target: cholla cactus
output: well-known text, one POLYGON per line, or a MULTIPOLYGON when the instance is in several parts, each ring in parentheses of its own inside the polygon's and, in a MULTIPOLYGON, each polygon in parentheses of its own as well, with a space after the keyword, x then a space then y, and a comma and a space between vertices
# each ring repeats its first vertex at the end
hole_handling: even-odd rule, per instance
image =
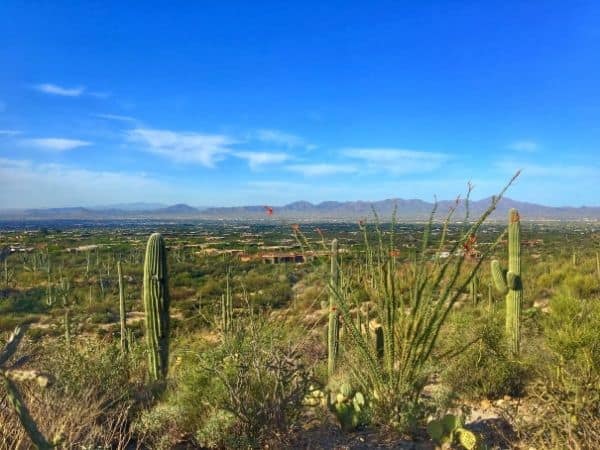
POLYGON ((169 344, 169 310, 170 300, 168 286, 167 258, 164 240, 159 233, 155 233, 150 236, 147 245, 144 267, 143 284, 143 295, 145 312, 146 338, 148 355, 150 379, 154 381, 165 380, 168 368, 169 344))
POLYGON ((0 382, 6 391, 8 401, 17 415, 19 420, 29 437, 35 448, 43 450, 50 449, 54 447, 43 435, 39 430, 36 423, 31 416, 15 383, 16 382, 36 381, 41 387, 45 387, 49 381, 49 377, 35 370, 22 370, 5 368, 7 362, 14 354, 26 330, 26 327, 17 327, 11 335, 2 351, 0 351, 0 382))
POLYGON ((513 354, 517 355, 519 353, 520 341, 520 321, 523 293, 521 274, 520 241, 520 219, 518 211, 512 208, 509 212, 508 239, 508 271, 502 270, 498 261, 494 259, 491 263, 491 270, 493 279, 496 286, 500 293, 506 294, 506 332, 513 354))

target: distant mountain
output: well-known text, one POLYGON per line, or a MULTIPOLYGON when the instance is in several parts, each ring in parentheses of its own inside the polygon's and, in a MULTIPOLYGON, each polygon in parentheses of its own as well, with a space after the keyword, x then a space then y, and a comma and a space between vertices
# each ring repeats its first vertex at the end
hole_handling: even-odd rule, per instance
POLYGON ((109 210, 132 211, 150 211, 160 209, 169 206, 164 204, 158 203, 153 203, 137 202, 135 203, 129 203, 106 205, 101 205, 97 206, 89 207, 89 209, 99 211, 109 210))
MULTIPOLYGON (((389 220, 395 210, 398 221, 407 221, 424 220, 428 218, 434 205, 419 199, 401 199, 397 198, 371 202, 365 201, 354 201, 346 202, 328 201, 316 204, 304 201, 299 201, 273 208, 273 215, 267 215, 264 205, 198 208, 183 204, 150 208, 148 204, 143 203, 107 206, 103 209, 77 207, 65 208, 10 210, 0 211, 0 220, 44 220, 67 219, 99 220, 110 219, 226 219, 237 220, 272 220, 280 218, 303 220, 355 220, 372 216, 375 210, 382 220, 389 220)), ((518 209, 524 220, 600 220, 600 207, 552 207, 505 198, 499 203, 491 219, 504 219, 509 209, 513 207, 518 209)), ((469 202, 469 212, 471 217, 478 216, 488 208, 492 199, 488 198, 469 202)), ((437 203, 437 218, 443 218, 451 208, 455 206, 455 201, 444 200, 437 203)), ((465 203, 460 202, 455 214, 456 220, 461 220, 466 214, 465 203)))
POLYGON ((200 211, 197 209, 185 204, 178 204, 170 206, 164 208, 158 209, 152 212, 152 213, 160 215, 165 215, 169 216, 171 215, 178 216, 197 215, 200 211))

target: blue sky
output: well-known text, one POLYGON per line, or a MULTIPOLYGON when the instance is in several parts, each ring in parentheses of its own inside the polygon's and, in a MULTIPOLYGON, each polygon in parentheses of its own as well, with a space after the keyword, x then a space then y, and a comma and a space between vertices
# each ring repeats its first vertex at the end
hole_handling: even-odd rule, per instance
POLYGON ((46 207, 138 202, 187 203, 193 205, 281 204, 297 200, 374 200, 388 198, 454 198, 472 179, 475 199, 495 193, 518 167, 524 172, 509 197, 552 205, 600 205, 600 4, 596 2, 513 1, 341 2, 28 2, 5 0, 0 7, 0 207, 46 207))

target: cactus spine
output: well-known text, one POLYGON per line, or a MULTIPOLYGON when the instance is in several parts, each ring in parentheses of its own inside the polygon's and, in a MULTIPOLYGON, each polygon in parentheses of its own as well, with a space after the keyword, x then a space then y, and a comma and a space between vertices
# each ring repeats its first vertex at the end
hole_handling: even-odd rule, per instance
POLYGON ((520 343, 520 321, 523 293, 521 274, 520 241, 520 219, 518 211, 512 208, 509 212, 508 237, 508 269, 506 272, 501 269, 497 260, 492 261, 491 266, 493 279, 497 288, 502 294, 506 294, 506 334, 508 338, 511 350, 514 355, 518 355, 520 343))
POLYGON ((331 263, 330 284, 329 307, 328 336, 328 376, 331 377, 335 371, 339 346, 339 313, 337 310, 337 303, 335 299, 336 291, 339 295, 340 282, 339 277, 338 254, 338 242, 335 238, 331 244, 331 263))
POLYGON ((117 263, 118 280, 119 290, 119 300, 120 322, 120 333, 121 349, 124 354, 128 351, 127 344, 126 314, 123 279, 121 263, 120 259, 117 263))
POLYGON ((145 313, 146 337, 149 365, 149 371, 150 379, 154 381, 163 381, 166 377, 168 367, 169 345, 169 306, 170 302, 168 286, 167 255, 163 237, 159 233, 155 233, 150 236, 147 246, 144 265, 143 286, 143 297, 145 313))

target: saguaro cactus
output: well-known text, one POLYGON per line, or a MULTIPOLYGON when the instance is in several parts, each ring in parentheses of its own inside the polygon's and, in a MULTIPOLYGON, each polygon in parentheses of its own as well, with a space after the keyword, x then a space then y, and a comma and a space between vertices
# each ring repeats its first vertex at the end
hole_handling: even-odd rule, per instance
POLYGON ((150 236, 147 245, 144 267, 143 288, 143 295, 145 314, 146 336, 149 366, 149 373, 151 380, 157 381, 165 379, 168 367, 169 345, 169 308, 170 300, 168 286, 167 256, 164 241, 160 233, 155 233, 150 236))
POLYGON ((511 209, 509 213, 508 236, 508 271, 502 270, 498 261, 494 259, 491 263, 491 270, 495 285, 502 294, 506 294, 506 334, 512 351, 516 356, 519 352, 520 340, 520 321, 523 293, 521 274, 520 241, 520 217, 517 209, 511 209))
POLYGON ((120 333, 121 349, 123 353, 127 353, 127 340, 126 317, 126 312, 124 294, 124 285, 123 281, 121 261, 119 260, 117 263, 118 280, 119 290, 119 300, 120 322, 120 333))
POLYGON ((340 282, 339 277, 338 252, 338 240, 334 239, 331 245, 331 265, 330 284, 329 307, 328 336, 328 376, 331 377, 335 371, 336 363, 339 347, 339 313, 337 309, 336 295, 335 291, 339 293, 340 282))
POLYGON ((227 334, 232 331, 233 307, 231 289, 229 279, 229 272, 228 270, 226 280, 226 290, 225 294, 222 294, 221 302, 222 324, 222 329, 223 333, 227 334))

